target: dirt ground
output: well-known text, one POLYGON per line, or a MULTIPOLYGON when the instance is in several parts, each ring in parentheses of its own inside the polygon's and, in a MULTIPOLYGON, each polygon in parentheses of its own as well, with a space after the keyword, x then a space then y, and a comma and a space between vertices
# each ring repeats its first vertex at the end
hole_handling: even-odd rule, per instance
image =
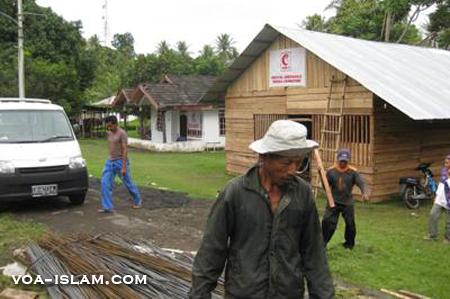
POLYGON ((100 186, 98 180, 92 179, 90 183, 90 188, 84 205, 72 207, 67 198, 37 199, 18 202, 4 203, 0 204, 0 212, 8 212, 20 218, 32 220, 44 224, 54 231, 63 233, 74 232, 81 232, 93 234, 112 232, 119 233, 134 238, 142 238, 153 241, 158 245, 162 247, 193 251, 198 249, 206 219, 213 201, 203 200, 193 200, 188 198, 183 194, 149 188, 139 188, 144 201, 143 208, 138 210, 132 209, 129 195, 124 186, 118 186, 114 188, 113 197, 115 208, 115 212, 111 214, 101 214, 96 211, 100 206, 100 186))
MULTIPOLYGON (((94 234, 113 232, 137 239, 143 238, 153 242, 160 247, 190 251, 196 251, 199 247, 203 231, 213 200, 191 200, 185 194, 140 187, 140 191, 144 201, 143 208, 138 210, 132 209, 129 195, 124 186, 118 186, 114 188, 113 196, 115 207, 115 212, 111 214, 101 214, 96 212, 100 206, 100 185, 98 180, 91 178, 89 191, 84 205, 78 206, 72 206, 67 198, 37 199, 18 202, 0 203, 0 212, 8 212, 21 219, 32 220, 44 224, 53 231, 63 233, 80 232, 94 234)), ((385 298, 381 294, 367 290, 363 290, 337 281, 338 298, 385 298)))

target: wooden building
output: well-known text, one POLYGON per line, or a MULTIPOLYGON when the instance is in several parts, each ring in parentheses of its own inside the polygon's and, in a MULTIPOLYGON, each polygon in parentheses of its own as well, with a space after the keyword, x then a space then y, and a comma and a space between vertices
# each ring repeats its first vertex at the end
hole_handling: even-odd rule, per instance
MULTIPOLYGON (((344 95, 343 119, 340 146, 352 150, 352 162, 363 175, 371 190, 371 198, 377 201, 399 192, 399 177, 419 174, 413 169, 421 162, 433 161, 435 172, 442 164, 443 159, 450 151, 450 51, 361 40, 330 34, 266 25, 262 30, 222 76, 213 85, 201 101, 208 103, 225 97, 227 172, 242 173, 255 162, 257 157, 248 147, 252 141, 263 136, 269 125, 276 119, 301 119, 309 129, 311 138, 319 141, 329 93, 332 99, 332 109, 344 95)), ((334 163, 335 153, 322 153, 323 158, 328 166, 334 163)), ((338 128, 338 119, 328 116, 327 129, 338 128)))
POLYGON ((104 122, 105 117, 116 114, 112 109, 112 102, 116 96, 112 96, 90 104, 85 104, 78 118, 77 122, 80 127, 81 133, 82 138, 103 138, 106 134, 106 126, 104 122))

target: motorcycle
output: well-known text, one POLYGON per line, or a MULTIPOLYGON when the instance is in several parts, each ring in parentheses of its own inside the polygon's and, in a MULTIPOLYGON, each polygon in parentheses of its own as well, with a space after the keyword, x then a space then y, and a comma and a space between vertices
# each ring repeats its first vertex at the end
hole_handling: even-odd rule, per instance
POLYGON ((406 205, 410 209, 417 209, 420 204, 420 200, 428 199, 432 199, 435 195, 437 188, 437 184, 433 178, 433 173, 430 168, 431 163, 422 163, 414 170, 420 171, 423 177, 422 178, 412 177, 404 177, 400 178, 400 195, 406 205))

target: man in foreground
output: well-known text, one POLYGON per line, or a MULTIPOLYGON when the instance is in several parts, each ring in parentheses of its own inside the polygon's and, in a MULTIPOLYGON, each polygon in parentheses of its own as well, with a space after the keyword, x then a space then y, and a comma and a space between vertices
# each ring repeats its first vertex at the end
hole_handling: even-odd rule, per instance
POLYGON ((118 126, 118 122, 116 116, 110 116, 105 119, 108 135, 109 158, 106 162, 102 173, 101 186, 101 192, 102 198, 101 200, 102 208, 97 211, 103 213, 109 213, 113 211, 112 192, 115 175, 119 175, 121 179, 132 197, 133 203, 132 207, 136 209, 140 208, 142 204, 141 198, 138 189, 131 179, 130 172, 130 168, 128 160, 128 137, 126 132, 118 126))
POLYGON ((210 298, 225 265, 225 298, 272 298, 303 298, 305 277, 307 282, 310 298, 332 298, 334 294, 333 282, 329 270, 318 215, 309 185, 295 175, 302 158, 318 144, 306 138, 307 134, 305 126, 292 121, 280 120, 273 123, 264 137, 252 143, 249 147, 259 155, 259 163, 242 176, 233 179, 219 196, 212 209, 207 224, 201 246, 194 261, 192 286, 189 298, 210 298))
POLYGON ((349 165, 351 154, 348 149, 339 149, 337 156, 338 163, 327 171, 327 179, 332 191, 332 193, 336 206, 333 208, 327 207, 322 221, 322 227, 324 240, 326 244, 330 241, 336 229, 339 216, 341 213, 345 222, 345 241, 342 245, 348 249, 353 249, 355 244, 356 230, 354 211, 354 200, 352 194, 353 187, 356 185, 360 188, 363 200, 367 201, 369 200, 366 186, 361 176, 354 167, 349 165))
POLYGON ((432 208, 430 212, 429 221, 429 235, 424 238, 430 240, 437 240, 438 236, 438 223, 441 213, 445 211, 447 215, 445 234, 444 241, 445 244, 450 244, 450 154, 445 159, 444 166, 441 170, 440 175, 440 181, 437 189, 436 194, 432 208))

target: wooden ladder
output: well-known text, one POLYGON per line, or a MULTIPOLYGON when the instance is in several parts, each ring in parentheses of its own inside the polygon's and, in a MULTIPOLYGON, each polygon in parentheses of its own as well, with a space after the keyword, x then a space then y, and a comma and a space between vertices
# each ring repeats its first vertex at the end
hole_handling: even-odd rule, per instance
MULTIPOLYGON (((347 75, 344 79, 338 80, 333 76, 330 80, 329 93, 327 99, 327 104, 323 119, 321 130, 321 135, 318 152, 316 154, 316 158, 319 172, 316 178, 316 182, 314 192, 314 194, 317 198, 318 191, 321 181, 326 180, 326 172, 323 166, 324 157, 328 158, 328 161, 336 159, 336 154, 340 146, 343 124, 343 114, 347 85, 347 75), (333 99, 333 86, 339 83, 343 83, 341 96, 337 99, 333 99), (336 105, 332 106, 332 103, 337 101, 341 101, 336 105), (337 119, 337 125, 336 122, 336 117, 337 119)), ((329 195, 330 192, 328 182, 324 182, 324 186, 328 197, 329 205, 331 206, 329 195)))

